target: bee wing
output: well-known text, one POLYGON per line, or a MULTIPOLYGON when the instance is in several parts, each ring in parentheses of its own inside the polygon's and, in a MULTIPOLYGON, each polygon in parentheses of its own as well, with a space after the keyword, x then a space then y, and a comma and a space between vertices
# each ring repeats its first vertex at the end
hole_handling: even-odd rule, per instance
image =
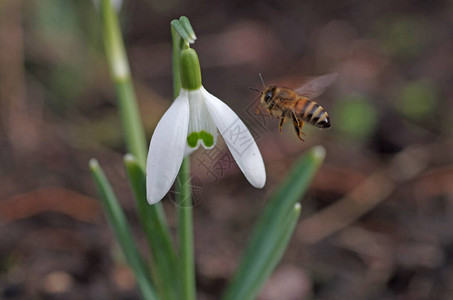
POLYGON ((295 92, 301 96, 307 97, 307 98, 311 99, 315 98, 319 96, 324 92, 325 88, 332 84, 336 79, 338 77, 338 73, 333 73, 329 74, 317 77, 314 78, 305 83, 300 87, 294 90, 295 92))

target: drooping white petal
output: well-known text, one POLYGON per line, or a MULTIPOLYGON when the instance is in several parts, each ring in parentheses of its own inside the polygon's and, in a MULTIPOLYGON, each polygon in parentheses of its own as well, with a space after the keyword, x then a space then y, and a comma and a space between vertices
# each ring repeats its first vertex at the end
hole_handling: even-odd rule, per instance
POLYGON ((206 149, 212 149, 215 145, 217 141, 217 128, 211 117, 206 105, 205 95, 200 88, 199 90, 189 91, 188 94, 190 111, 188 135, 186 150, 186 154, 195 151, 201 144, 206 149))
POLYGON ((261 188, 265 185, 266 179, 265 166, 260 152, 250 132, 234 111, 223 102, 209 93, 202 87, 201 89, 205 96, 206 100, 206 104, 213 120, 220 132, 239 167, 252 185, 257 188, 261 188))
POLYGON ((184 155, 189 119, 189 108, 188 95, 186 90, 181 89, 180 95, 173 103, 163 116, 156 127, 151 140, 148 154, 146 171, 147 189, 147 200, 151 205, 161 200, 167 193, 174 182, 181 165, 184 155))

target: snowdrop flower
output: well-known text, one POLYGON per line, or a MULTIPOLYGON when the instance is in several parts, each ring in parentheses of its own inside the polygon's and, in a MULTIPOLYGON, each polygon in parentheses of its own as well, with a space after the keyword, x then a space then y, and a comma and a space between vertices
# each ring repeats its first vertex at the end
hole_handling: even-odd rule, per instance
POLYGON ((261 154, 249 130, 232 109, 216 97, 211 94, 202 86, 200 66, 196 52, 189 47, 181 51, 180 57, 181 89, 179 95, 163 116, 156 127, 150 143, 146 169, 147 198, 149 203, 153 204, 161 200, 168 192, 176 178, 184 157, 190 154, 201 146, 206 149, 212 149, 216 144, 219 131, 239 167, 249 182, 256 188, 261 188, 265 185, 266 177, 265 168, 261 154))

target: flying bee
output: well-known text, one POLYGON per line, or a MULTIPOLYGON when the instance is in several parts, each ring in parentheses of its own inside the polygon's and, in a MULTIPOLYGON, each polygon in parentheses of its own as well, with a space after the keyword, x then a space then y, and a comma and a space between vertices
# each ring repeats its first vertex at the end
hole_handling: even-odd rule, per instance
POLYGON ((260 104, 264 104, 272 117, 275 113, 280 120, 279 125, 280 135, 282 132, 282 127, 287 118, 291 118, 298 138, 303 141, 302 136, 303 135, 302 128, 305 122, 309 123, 319 128, 331 128, 329 116, 325 109, 313 100, 310 100, 319 96, 324 92, 325 88, 332 84, 337 78, 338 73, 333 73, 313 78, 295 90, 288 88, 272 85, 266 86, 260 74, 259 74, 264 87, 263 91, 251 88, 261 93, 261 101, 257 108, 257 115, 260 111, 260 104))

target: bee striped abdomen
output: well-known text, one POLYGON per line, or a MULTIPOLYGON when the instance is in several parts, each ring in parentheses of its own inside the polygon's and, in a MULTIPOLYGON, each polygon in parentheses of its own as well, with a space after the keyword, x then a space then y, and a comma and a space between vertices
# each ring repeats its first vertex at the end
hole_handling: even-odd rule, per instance
POLYGON ((303 99, 298 100, 294 108, 296 113, 302 120, 307 122, 317 127, 322 128, 330 128, 330 120, 328 114, 325 109, 315 102, 305 98, 301 98, 303 99))

